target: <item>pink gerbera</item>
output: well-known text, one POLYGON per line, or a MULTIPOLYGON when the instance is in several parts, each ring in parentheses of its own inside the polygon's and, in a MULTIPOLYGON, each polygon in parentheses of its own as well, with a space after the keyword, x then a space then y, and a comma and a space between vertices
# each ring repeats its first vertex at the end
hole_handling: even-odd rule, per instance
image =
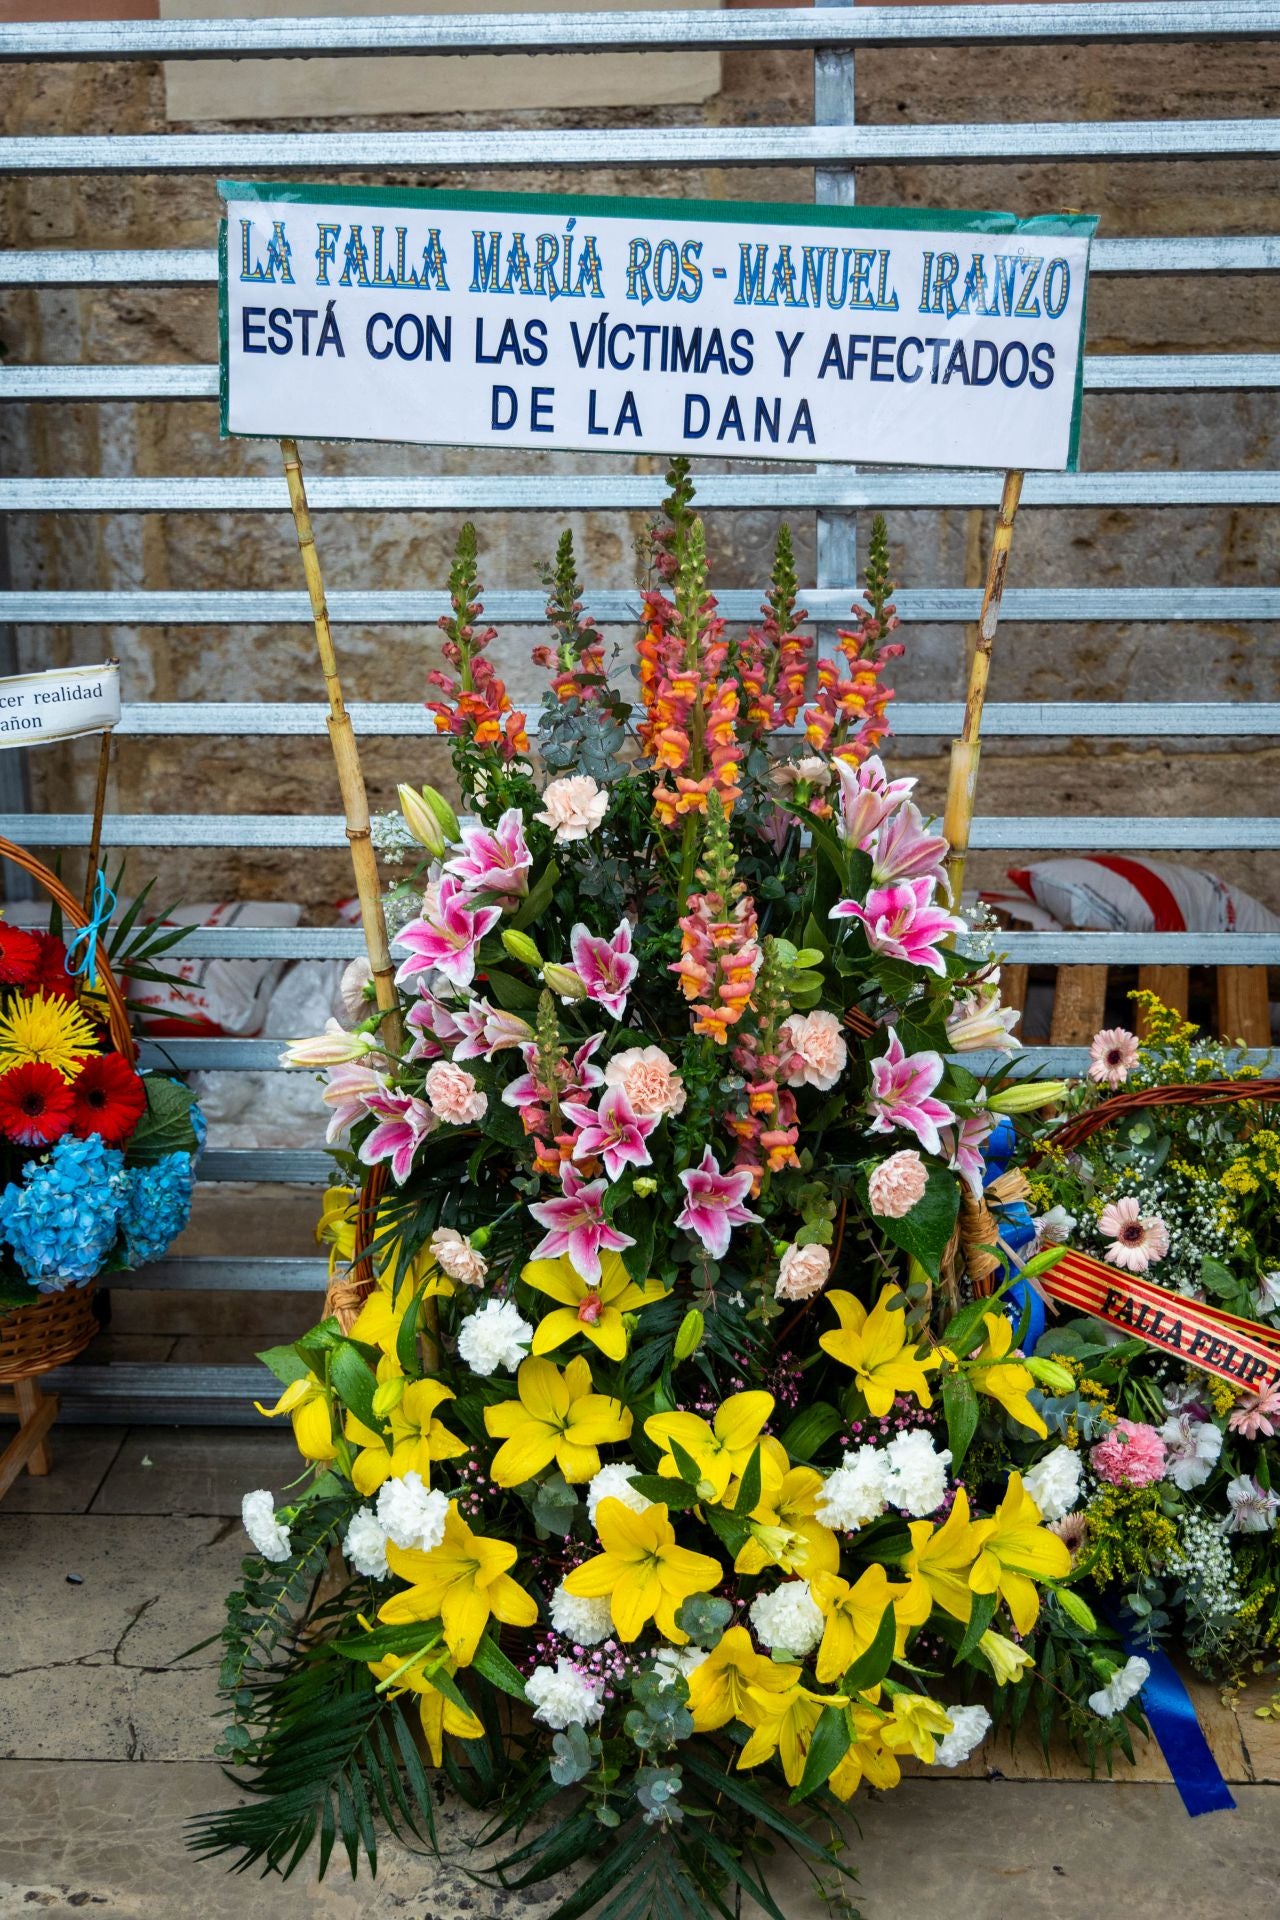
POLYGON ((1098 1218, 1098 1231, 1112 1240, 1103 1257, 1112 1265, 1137 1273, 1145 1272, 1149 1266, 1167 1255, 1170 1242, 1168 1230, 1159 1216, 1141 1216, 1138 1199, 1127 1195, 1120 1200, 1109 1202, 1098 1218))
POLYGON ((1087 1076, 1093 1082, 1106 1085, 1113 1090, 1122 1086, 1139 1059, 1139 1042, 1133 1034, 1122 1028, 1100 1030, 1090 1044, 1090 1063, 1087 1076))

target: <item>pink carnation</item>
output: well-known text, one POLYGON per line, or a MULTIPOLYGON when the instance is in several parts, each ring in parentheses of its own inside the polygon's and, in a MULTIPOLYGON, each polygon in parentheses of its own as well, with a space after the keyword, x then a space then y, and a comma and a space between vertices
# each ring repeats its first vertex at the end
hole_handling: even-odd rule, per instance
POLYGON ((848 1051, 839 1020, 831 1012, 819 1010, 807 1015, 792 1015, 780 1028, 780 1050, 782 1057, 782 1074, 787 1085, 794 1087, 809 1085, 825 1092, 834 1087, 847 1062, 848 1051))
POLYGON ((432 1110, 438 1119, 449 1124, 464 1125, 478 1121, 487 1109, 487 1095, 477 1087, 476 1080, 469 1072, 446 1061, 438 1061, 429 1068, 425 1078, 425 1091, 432 1110))
POLYGON ((811 1298, 825 1287, 830 1274, 831 1261, 828 1249, 822 1245, 812 1244, 803 1246, 792 1244, 787 1247, 781 1258, 775 1293, 776 1298, 799 1301, 811 1298))
POLYGON ((628 1048, 614 1055, 604 1067, 605 1085, 621 1088, 635 1114, 643 1116, 679 1115, 685 1104, 686 1093, 680 1074, 664 1050, 657 1046, 628 1048))
POLYGON ((1109 1434, 1091 1449, 1090 1462, 1097 1476, 1111 1484, 1139 1488, 1160 1480, 1164 1475, 1167 1459, 1166 1446, 1158 1431, 1150 1425, 1121 1418, 1117 1420, 1109 1434))
POLYGON ((917 1151, 909 1149, 895 1153, 872 1170, 869 1181, 869 1199, 872 1212, 879 1217, 899 1219, 907 1215, 924 1195, 927 1185, 927 1171, 917 1151))

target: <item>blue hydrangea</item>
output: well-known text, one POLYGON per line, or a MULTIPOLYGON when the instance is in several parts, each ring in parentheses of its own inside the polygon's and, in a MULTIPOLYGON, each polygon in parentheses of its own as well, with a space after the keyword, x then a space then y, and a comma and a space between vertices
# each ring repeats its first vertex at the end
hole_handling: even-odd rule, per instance
POLYGON ((119 1224, 124 1237, 127 1262, 133 1267, 158 1258, 188 1223, 194 1182, 191 1155, 174 1151, 152 1165, 125 1171, 119 1224))
POLYGON ((0 1230, 24 1276, 44 1292, 59 1292, 70 1286, 85 1286, 98 1274, 117 1237, 124 1178, 122 1152, 105 1147, 99 1135, 83 1139, 66 1136, 55 1145, 49 1155, 24 1165, 21 1186, 9 1183, 0 1199, 0 1230))

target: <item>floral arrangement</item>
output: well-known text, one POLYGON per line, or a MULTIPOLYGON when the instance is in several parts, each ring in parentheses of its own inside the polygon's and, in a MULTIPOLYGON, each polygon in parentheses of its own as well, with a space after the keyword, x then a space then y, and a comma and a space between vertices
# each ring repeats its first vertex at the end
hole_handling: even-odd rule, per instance
POLYGON ((1044 1440, 1041 1379, 1061 1383, 1063 1363, 1023 1360, 1001 1301, 963 1298, 956 1256, 959 1188, 981 1189, 984 1145, 1002 1113, 1031 1111, 1063 1090, 1015 1077, 1010 1016, 945 897, 946 844, 879 758, 891 696, 882 669, 899 652, 883 522, 873 529, 864 598, 832 658, 813 661, 784 528, 758 626, 731 636, 708 589, 704 531, 679 462, 653 546, 638 660, 639 710, 614 690, 565 535, 549 580, 548 694, 536 733, 544 776, 533 771, 527 723, 488 664, 473 530, 459 540, 433 710, 452 750, 467 821, 434 789, 401 788, 402 827, 385 842, 418 869, 389 895, 405 1045, 351 977, 355 1023, 291 1047, 286 1062, 319 1069, 339 1168, 321 1219, 340 1303, 366 1273, 357 1313, 333 1313, 293 1345, 264 1354, 309 1473, 279 1509, 266 1489, 246 1494, 243 1517, 254 1547, 224 1632, 225 1756, 248 1769, 249 1804, 201 1821, 194 1845, 288 1872, 313 1842, 376 1862, 375 1818, 438 1845, 427 1765, 491 1815, 501 1885, 526 1888, 586 1859, 586 1878, 560 1914, 729 1915, 745 1893, 776 1917, 766 1857, 786 1844, 822 1876, 843 1874, 833 1816, 861 1785, 895 1786, 904 1760, 956 1766, 1042 1682, 1090 1720, 1103 1749, 1140 1721, 1109 1636, 1078 1597, 1056 1486, 1016 1470, 1008 1439, 1044 1440), (963 1063, 980 1049, 1000 1065, 985 1081, 963 1063))
MULTIPOLYGON (((0 1317, 51 1294, 86 1286, 104 1271, 138 1266, 158 1257, 186 1224, 189 1215, 194 1162, 203 1134, 203 1120, 187 1088, 165 1075, 142 1075, 112 1044, 104 1002, 72 967, 93 973, 91 954, 70 958, 56 921, 49 931, 35 934, 0 920, 0 1291, 0 1317)), ((138 926, 141 898, 112 936, 113 957, 132 967, 136 977, 157 978, 156 959, 181 931, 138 926)))

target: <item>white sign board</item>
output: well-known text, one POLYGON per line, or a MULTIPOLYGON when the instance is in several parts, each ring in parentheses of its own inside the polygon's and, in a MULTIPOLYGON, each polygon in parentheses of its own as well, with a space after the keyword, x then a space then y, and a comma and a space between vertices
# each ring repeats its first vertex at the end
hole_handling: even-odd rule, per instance
POLYGON ((115 728, 121 717, 118 665, 115 661, 83 668, 59 668, 0 679, 0 749, 37 744, 115 728))
POLYGON ((480 194, 223 183, 221 298, 222 423, 224 434, 901 465, 1060 469, 1075 465, 1091 216, 1067 215, 1020 221, 1008 214, 480 194))

